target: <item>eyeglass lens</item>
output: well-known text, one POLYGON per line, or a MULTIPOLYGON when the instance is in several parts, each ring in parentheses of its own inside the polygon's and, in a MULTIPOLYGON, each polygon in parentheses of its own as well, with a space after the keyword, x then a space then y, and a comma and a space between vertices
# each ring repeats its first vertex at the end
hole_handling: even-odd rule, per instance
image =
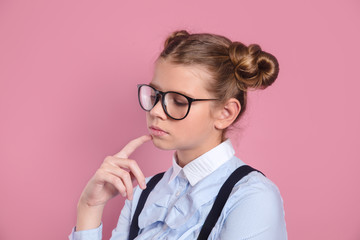
MULTIPOLYGON (((166 113, 171 117, 176 119, 180 119, 184 117, 187 113, 188 112, 189 102, 187 98, 177 93, 167 92, 169 93, 165 93, 163 101, 163 107, 166 113)), ((141 106, 147 111, 149 111, 155 106, 157 98, 161 96, 156 96, 156 93, 154 89, 148 86, 144 85, 140 88, 139 94, 139 98, 141 106)))

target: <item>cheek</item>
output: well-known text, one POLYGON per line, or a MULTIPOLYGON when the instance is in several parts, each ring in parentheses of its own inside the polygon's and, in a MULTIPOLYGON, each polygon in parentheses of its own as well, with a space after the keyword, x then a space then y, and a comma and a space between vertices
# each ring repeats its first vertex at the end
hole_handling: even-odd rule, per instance
POLYGON ((196 108, 191 109, 191 110, 188 116, 183 121, 179 121, 179 125, 177 129, 180 135, 181 134, 185 134, 191 136, 198 135, 208 131, 211 127, 213 123, 211 115, 210 117, 210 111, 206 106, 202 107, 201 106, 197 106, 196 108))

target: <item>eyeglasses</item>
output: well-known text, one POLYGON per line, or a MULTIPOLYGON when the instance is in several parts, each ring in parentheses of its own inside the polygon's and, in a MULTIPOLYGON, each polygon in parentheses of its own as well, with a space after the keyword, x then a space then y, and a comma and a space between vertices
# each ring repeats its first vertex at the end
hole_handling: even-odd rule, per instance
POLYGON ((151 86, 144 84, 138 84, 138 97, 140 105, 142 109, 149 112, 153 107, 157 104, 161 96, 161 104, 163 109, 167 116, 168 116, 172 119, 177 120, 181 120, 185 118, 189 113, 192 102, 198 101, 202 101, 219 100, 217 99, 196 99, 192 98, 180 93, 172 91, 164 92, 158 90, 151 86))

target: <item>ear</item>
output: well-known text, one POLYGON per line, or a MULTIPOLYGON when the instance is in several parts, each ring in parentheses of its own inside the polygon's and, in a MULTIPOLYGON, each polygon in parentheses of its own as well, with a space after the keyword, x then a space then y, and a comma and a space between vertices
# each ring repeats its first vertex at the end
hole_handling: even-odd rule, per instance
POLYGON ((215 128, 219 130, 223 130, 230 126, 235 120, 239 113, 241 109, 241 107, 240 103, 237 99, 233 98, 230 98, 230 99, 226 101, 224 105, 221 106, 218 110, 217 118, 216 119, 214 124, 215 128))

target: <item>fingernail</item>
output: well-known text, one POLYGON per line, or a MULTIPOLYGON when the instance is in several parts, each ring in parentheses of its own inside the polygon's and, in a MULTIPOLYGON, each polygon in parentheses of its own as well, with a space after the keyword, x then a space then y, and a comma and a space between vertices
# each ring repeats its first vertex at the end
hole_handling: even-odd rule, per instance
POLYGON ((124 197, 126 197, 126 192, 123 192, 122 195, 124 197))

